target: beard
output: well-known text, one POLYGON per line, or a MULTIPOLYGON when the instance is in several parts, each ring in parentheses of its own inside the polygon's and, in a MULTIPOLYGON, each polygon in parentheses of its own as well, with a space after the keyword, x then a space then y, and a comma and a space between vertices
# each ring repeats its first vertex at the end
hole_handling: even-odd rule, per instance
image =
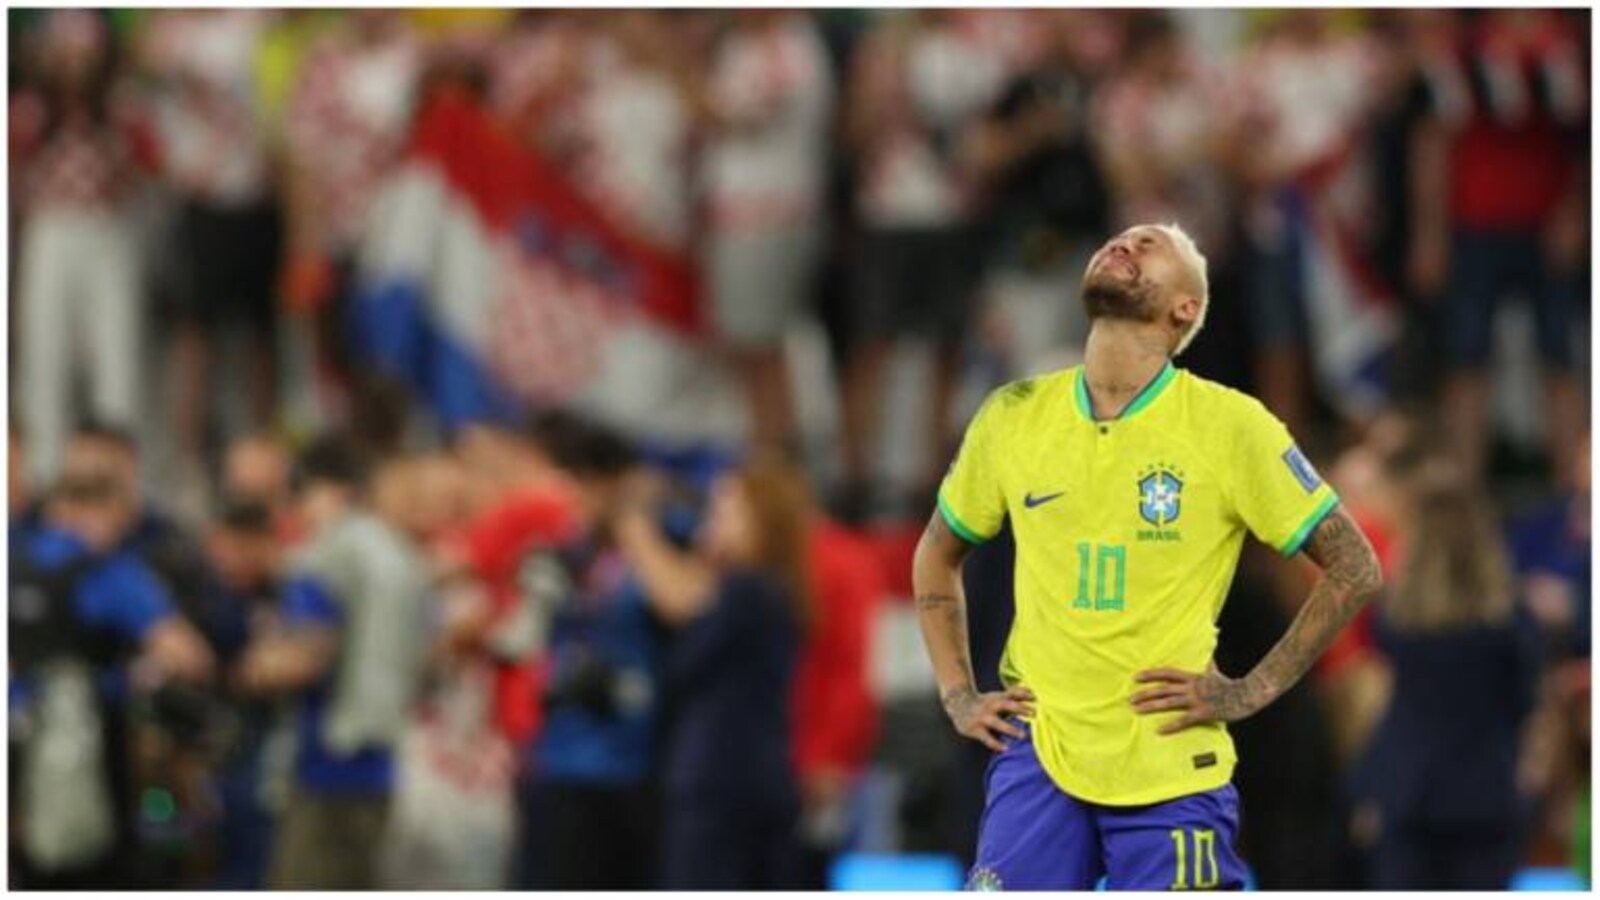
POLYGON ((1081 295, 1088 317, 1092 321, 1102 318, 1129 320, 1144 323, 1157 322, 1161 314, 1158 289, 1155 285, 1140 278, 1130 281, 1121 281, 1102 275, 1098 277, 1092 276, 1083 283, 1081 295))

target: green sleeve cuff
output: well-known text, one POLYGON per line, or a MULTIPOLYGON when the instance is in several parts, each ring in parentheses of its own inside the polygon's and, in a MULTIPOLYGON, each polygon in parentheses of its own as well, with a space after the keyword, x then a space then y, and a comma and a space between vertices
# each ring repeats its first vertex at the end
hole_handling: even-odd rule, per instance
POLYGON ((961 521, 950 508, 941 491, 938 496, 937 504, 940 512, 952 531, 963 540, 972 545, 979 545, 986 542, 989 538, 980 536, 961 521))
POLYGON ((1339 504, 1338 495, 1331 492, 1304 521, 1301 525, 1279 549, 1280 554, 1285 557, 1290 557, 1299 552, 1313 531, 1339 504))

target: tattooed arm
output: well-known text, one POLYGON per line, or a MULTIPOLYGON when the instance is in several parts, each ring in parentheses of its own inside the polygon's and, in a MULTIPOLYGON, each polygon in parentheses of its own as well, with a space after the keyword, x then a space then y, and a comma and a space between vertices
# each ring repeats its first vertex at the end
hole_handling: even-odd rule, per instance
POLYGON ((1286 633, 1249 674, 1232 680, 1212 667, 1207 673, 1190 673, 1172 669, 1156 669, 1139 673, 1135 680, 1155 685, 1131 698, 1136 710, 1143 714, 1183 709, 1184 714, 1160 730, 1167 735, 1209 721, 1234 721, 1248 717, 1274 701, 1299 681, 1371 595, 1381 586, 1380 568, 1371 546, 1342 507, 1325 518, 1311 535, 1303 551, 1323 570, 1320 577, 1286 633))
POLYGON ((913 563, 913 580, 919 622, 936 677, 941 703, 957 731, 997 751, 1004 748, 995 733, 1021 738, 1023 732, 1003 718, 1008 715, 1031 715, 1033 695, 1020 685, 1006 691, 980 694, 976 688, 969 646, 965 599, 959 570, 970 547, 949 529, 941 513, 935 510, 918 544, 913 563))

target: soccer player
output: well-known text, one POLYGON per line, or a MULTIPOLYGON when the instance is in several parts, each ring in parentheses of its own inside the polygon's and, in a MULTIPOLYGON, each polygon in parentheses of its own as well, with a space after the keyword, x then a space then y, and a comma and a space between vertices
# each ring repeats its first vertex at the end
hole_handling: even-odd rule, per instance
POLYGON ((985 810, 969 886, 978 889, 1091 889, 1103 875, 1111 889, 1240 888, 1245 868, 1235 852, 1238 798, 1230 782, 1236 754, 1224 723, 1251 716, 1292 687, 1381 582, 1372 550, 1280 422, 1254 399, 1174 367, 1172 361, 1200 331, 1208 304, 1205 258, 1177 226, 1142 225, 1118 235, 1091 257, 1080 290, 1092 324, 1083 365, 1002 386, 980 408, 940 489, 937 507, 916 550, 913 575, 919 615, 944 707, 958 732, 997 751, 987 776, 985 810), (1235 680, 1214 667, 1215 625, 1247 530, 1286 556, 1304 553, 1321 568, 1320 578, 1287 632, 1251 672, 1235 680), (1016 543, 1016 616, 1001 665, 1005 691, 977 693, 969 655, 960 567, 969 548, 994 536, 1009 515, 1016 543))

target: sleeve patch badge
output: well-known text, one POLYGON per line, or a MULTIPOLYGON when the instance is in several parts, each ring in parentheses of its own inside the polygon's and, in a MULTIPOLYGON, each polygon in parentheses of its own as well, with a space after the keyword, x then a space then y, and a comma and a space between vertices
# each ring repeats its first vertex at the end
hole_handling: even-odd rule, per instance
POLYGON ((1296 445, 1292 445, 1283 455, 1282 458, 1302 488, 1308 493, 1314 492, 1322 483, 1321 477, 1296 445))

